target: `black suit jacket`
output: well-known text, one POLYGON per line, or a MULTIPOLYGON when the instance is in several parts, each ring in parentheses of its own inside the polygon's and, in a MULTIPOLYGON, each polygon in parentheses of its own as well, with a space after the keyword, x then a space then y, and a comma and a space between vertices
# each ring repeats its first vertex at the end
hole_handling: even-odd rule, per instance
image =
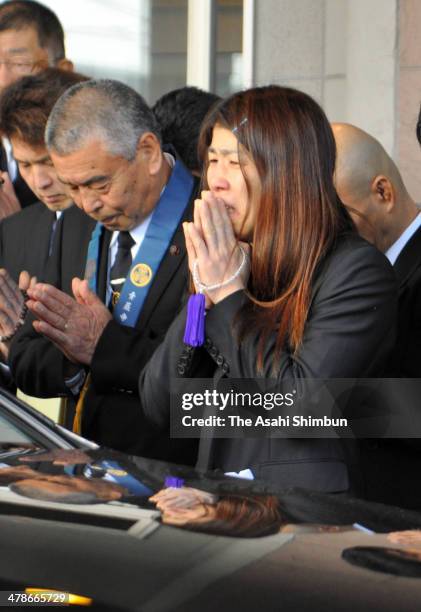
MULTIPOLYGON (((365 479, 365 495, 368 499, 409 508, 421 509, 421 489, 419 485, 421 470, 421 431, 418 431, 419 438, 404 439, 392 438, 381 440, 369 440, 361 442, 361 452, 363 471, 365 479)), ((387 368, 387 376, 391 378, 421 378, 421 228, 419 228, 401 251, 394 265, 399 287, 397 338, 387 368)), ((401 407, 406 411, 410 402, 419 401, 419 392, 418 381, 412 389, 410 381, 405 381, 401 393, 394 392, 394 412, 399 411, 399 400, 405 404, 401 407)))
POLYGON ((396 378, 421 378, 421 228, 419 228, 411 238, 399 255, 394 265, 394 270, 397 277, 399 286, 398 319, 397 339, 388 369, 389 376, 396 378))
MULTIPOLYGON (((190 464, 195 460, 196 452, 193 444, 170 440, 168 432, 157 431, 151 423, 147 422, 140 407, 138 392, 138 375, 162 339, 180 308, 182 298, 186 291, 188 274, 187 259, 182 228, 180 223, 152 284, 135 328, 124 327, 112 320, 106 327, 96 348, 90 370, 92 383, 85 399, 82 427, 82 434, 106 446, 132 453, 190 464)), ((29 322, 18 332, 11 346, 9 361, 19 388, 32 395, 46 397, 68 394, 68 389, 64 383, 66 359, 60 351, 33 331, 29 322)), ((61 252, 50 267, 47 280, 71 295, 71 279, 75 276, 83 277, 89 240, 94 224, 89 218, 82 219, 75 214, 62 227, 61 252), (73 235, 80 235, 79 243, 74 242, 73 235)), ((104 232, 99 270, 100 297, 104 298, 110 232, 104 232)), ((195 188, 182 220, 191 219, 193 202, 196 192, 195 188)))
MULTIPOLYGON (((314 283, 312 302, 301 347, 295 355, 286 349, 279 357, 278 383, 293 380, 296 388, 302 378, 317 379, 374 377, 382 374, 393 344, 396 312, 396 284, 392 268, 383 255, 355 234, 343 238, 325 260, 314 283)), ((234 379, 255 379, 259 376, 273 378, 272 369, 276 335, 269 336, 265 346, 264 372, 257 375, 256 360, 259 332, 252 333, 239 345, 232 333, 235 317, 247 298, 242 291, 233 294, 212 308, 206 318, 206 341, 204 347, 190 351, 182 350, 186 311, 182 312, 172 325, 163 343, 157 350, 139 378, 142 404, 149 418, 159 426, 166 427, 170 417, 170 381, 178 377, 213 377, 224 376, 234 379)), ((280 486, 298 486, 327 491, 343 491, 349 488, 349 476, 347 467, 353 460, 348 453, 348 445, 333 439, 216 439, 209 445, 208 440, 202 438, 200 455, 207 444, 208 465, 203 467, 234 471, 251 468, 256 476, 280 486)), ((190 390, 187 380, 184 391, 190 390)))
POLYGON ((51 212, 42 202, 37 203, 3 220, 0 224, 0 266, 5 268, 17 283, 21 270, 27 270, 31 276, 35 276, 39 279, 43 278, 49 254, 50 241, 53 224, 56 218, 55 213, 51 212))
MULTIPOLYGON (((8 217, 0 222, 0 267, 4 267, 17 283, 22 270, 28 271, 31 276, 36 276, 39 281, 45 277, 47 263, 49 255, 52 229, 57 217, 41 202, 37 202, 36 204, 8 217)), ((1 384, 13 392, 17 389, 6 370, 2 369, 0 378, 1 384)), ((51 241, 51 247, 57 243, 51 241)), ((60 229, 57 225, 57 235, 60 229)))

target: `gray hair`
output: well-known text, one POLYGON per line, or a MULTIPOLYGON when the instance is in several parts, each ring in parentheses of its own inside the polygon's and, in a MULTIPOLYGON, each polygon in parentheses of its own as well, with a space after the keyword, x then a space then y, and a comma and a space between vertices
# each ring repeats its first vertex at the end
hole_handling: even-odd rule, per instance
POLYGON ((139 139, 145 132, 153 132, 161 143, 160 127, 154 115, 143 98, 135 91, 121 82, 107 79, 91 80, 71 86, 58 100, 52 110, 46 125, 45 140, 47 148, 54 151, 59 155, 67 155, 80 149, 87 141, 96 138, 104 143, 109 153, 123 157, 130 161, 135 157, 139 139))

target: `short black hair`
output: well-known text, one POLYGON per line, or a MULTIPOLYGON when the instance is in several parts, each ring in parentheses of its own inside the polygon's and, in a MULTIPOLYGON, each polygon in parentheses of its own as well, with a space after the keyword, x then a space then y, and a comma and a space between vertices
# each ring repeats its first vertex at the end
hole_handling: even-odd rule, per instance
POLYGON ((19 30, 28 27, 33 27, 37 33, 40 47, 47 50, 53 64, 65 57, 64 33, 62 25, 54 12, 50 9, 34 0, 9 0, 0 4, 0 32, 8 30, 19 30))
POLYGON ((56 68, 49 68, 37 74, 25 76, 13 83, 3 90, 0 99, 0 134, 10 139, 14 137, 31 146, 44 146, 44 134, 47 121, 53 107, 62 94, 75 84, 88 80, 85 76, 72 71, 63 70, 56 68))
POLYGON ((197 151, 197 146, 200 129, 203 120, 209 110, 221 97, 195 87, 186 86, 172 91, 158 99, 152 109, 162 129, 162 140, 164 144, 172 144, 187 167, 192 171, 200 171, 200 166, 197 151))

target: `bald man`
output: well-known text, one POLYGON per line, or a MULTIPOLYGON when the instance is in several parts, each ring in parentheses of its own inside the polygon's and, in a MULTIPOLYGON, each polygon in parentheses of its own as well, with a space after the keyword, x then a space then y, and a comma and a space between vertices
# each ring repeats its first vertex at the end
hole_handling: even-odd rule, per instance
POLYGON ((359 232, 365 239, 375 244, 388 258, 394 267, 399 283, 399 312, 398 341, 388 375, 392 377, 421 377, 421 218, 420 211, 406 189, 399 171, 380 143, 367 133, 356 127, 348 124, 336 123, 332 125, 337 146, 337 159, 335 177, 337 192, 342 201, 349 209, 359 232))
MULTIPOLYGON (((337 146, 337 160, 335 174, 336 189, 343 203, 348 207, 360 234, 367 240, 375 244, 388 258, 394 267, 399 285, 397 341, 385 376, 392 378, 421 378, 421 219, 420 210, 406 189, 398 169, 379 142, 367 133, 350 124, 336 123, 332 125, 337 146)), ((369 499, 414 508, 421 508, 421 439, 410 443, 392 439, 367 443, 363 450, 364 470, 367 477, 369 499)))

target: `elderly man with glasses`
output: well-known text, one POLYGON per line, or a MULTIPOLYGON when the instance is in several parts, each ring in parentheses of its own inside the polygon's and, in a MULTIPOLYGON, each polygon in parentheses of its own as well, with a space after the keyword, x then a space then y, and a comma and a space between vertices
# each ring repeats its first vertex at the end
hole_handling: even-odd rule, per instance
MULTIPOLYGON (((57 17, 51 10, 39 3, 31 0, 11 0, 0 4, 0 93, 8 86, 23 76, 43 70, 49 66, 53 66, 67 70, 73 70, 73 65, 65 56, 63 29, 57 17)), ((0 176, 2 184, 0 194, 0 219, 5 217, 37 201, 36 197, 21 178, 8 139, 3 138, 0 150, 0 176)))

